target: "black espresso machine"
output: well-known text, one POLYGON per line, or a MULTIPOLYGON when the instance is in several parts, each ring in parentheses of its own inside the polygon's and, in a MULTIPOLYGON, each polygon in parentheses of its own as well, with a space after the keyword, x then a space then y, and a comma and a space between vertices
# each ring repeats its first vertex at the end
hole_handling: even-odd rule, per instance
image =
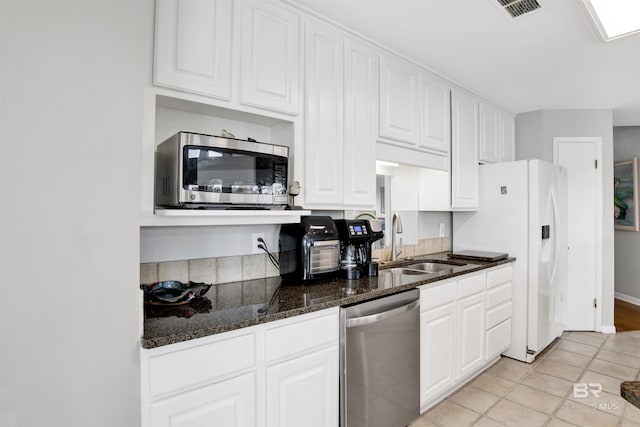
POLYGON ((280 258, 279 262, 280 274, 283 279, 283 284, 290 285, 311 283, 335 279, 338 275, 340 268, 340 244, 338 232, 333 219, 328 216, 303 216, 298 224, 285 224, 281 226, 279 241, 280 258))
POLYGON ((371 268, 372 243, 382 238, 384 234, 376 220, 373 225, 369 220, 363 219, 348 220, 348 219, 334 220, 339 233, 340 244, 340 267, 342 275, 350 280, 357 279, 369 275, 377 275, 377 268, 371 268))

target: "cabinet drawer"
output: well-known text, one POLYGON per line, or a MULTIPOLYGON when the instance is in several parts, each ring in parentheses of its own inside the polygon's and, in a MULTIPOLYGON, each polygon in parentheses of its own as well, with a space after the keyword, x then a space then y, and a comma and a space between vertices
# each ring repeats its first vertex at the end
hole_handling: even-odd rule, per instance
POLYGON ((420 305, 421 311, 425 311, 431 308, 437 307, 456 300, 457 290, 457 282, 452 282, 446 284, 424 288, 421 288, 420 297, 420 305))
POLYGON ((510 282, 504 284, 501 286, 488 290, 487 295, 487 308, 493 307, 511 299, 512 295, 512 285, 510 282))
POLYGON ((194 385, 205 383, 217 378, 252 367, 256 364, 256 341, 255 332, 215 342, 150 358, 149 363, 150 393, 152 399, 162 394, 194 385))
POLYGON ((483 273, 471 277, 465 278, 459 280, 459 297, 461 298, 481 292, 485 290, 486 286, 486 275, 483 273))
POLYGON ((512 305, 510 301, 503 304, 493 308, 487 310, 486 326, 487 330, 504 321, 512 317, 512 305))
POLYGON ((485 360, 488 360, 498 355, 507 349, 508 349, 511 343, 511 319, 509 319, 504 322, 499 324, 486 332, 486 343, 485 360))
POLYGON ((510 264, 509 266, 492 271, 487 273, 487 290, 493 287, 512 280, 512 268, 510 264))
POLYGON ((308 316, 299 316, 302 318, 294 323, 286 320, 278 322, 287 322, 286 325, 270 328, 266 330, 266 361, 269 362, 277 359, 306 351, 319 346, 330 344, 339 340, 339 322, 338 311, 334 310, 331 314, 309 318, 308 316))

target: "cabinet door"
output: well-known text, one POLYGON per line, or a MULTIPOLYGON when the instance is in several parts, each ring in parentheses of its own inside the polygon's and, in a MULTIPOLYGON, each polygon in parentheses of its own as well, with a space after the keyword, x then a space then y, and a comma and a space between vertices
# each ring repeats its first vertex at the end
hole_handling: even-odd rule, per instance
POLYGON ((271 3, 263 1, 245 1, 243 5, 242 13, 241 86, 241 103, 297 115, 299 108, 299 19, 297 15, 271 3))
POLYGON ((150 418, 150 426, 157 427, 199 427, 203 426, 214 427, 240 427, 256 425, 256 382, 255 373, 249 373, 244 375, 165 399, 151 405, 150 418))
POLYGON ((379 136, 385 138, 417 146, 419 133, 418 128, 418 72, 416 67, 406 61, 386 55, 380 55, 380 89, 379 136))
POLYGON ((472 296, 462 299, 458 301, 458 337, 459 341, 458 348, 458 363, 456 379, 464 377, 483 365, 484 361, 485 319, 485 293, 481 292, 472 296))
POLYGON ((376 201, 375 189, 376 177, 375 153, 376 141, 375 137, 377 110, 377 68, 375 51, 371 48, 350 38, 345 38, 344 87, 344 205, 349 206, 367 207, 374 208, 376 201))
POLYGON ((232 0, 157 0, 154 84, 165 86, 228 100, 231 96, 232 13, 232 0))
POLYGON ((478 101, 474 96, 457 90, 452 90, 452 160, 451 164, 452 168, 452 208, 472 209, 479 207, 479 197, 478 178, 479 174, 478 165, 478 142, 479 138, 478 115, 478 101))
POLYGON ((445 153, 449 153, 451 144, 450 137, 451 120, 450 109, 450 88, 435 78, 422 73, 421 86, 421 116, 422 121, 421 125, 420 144, 421 147, 431 149, 445 153))
POLYGON ((455 301, 443 306, 425 311, 421 315, 420 335, 421 373, 420 383, 421 397, 421 405, 423 406, 440 393, 454 384, 455 378, 455 307, 455 301))
POLYGON ((296 427, 302 426, 335 427, 338 423, 339 381, 338 345, 329 348, 299 357, 267 368, 267 386, 266 390, 267 402, 267 426, 296 427))
POLYGON ((494 163, 499 161, 501 141, 500 119, 498 109, 490 104, 484 102, 480 104, 480 147, 479 160, 483 162, 494 163))
POLYGON ((308 22, 305 27, 306 39, 305 60, 306 84, 305 109, 305 162, 304 173, 306 182, 302 183, 306 204, 342 205, 343 201, 343 88, 343 40, 341 34, 329 26, 308 22))
POLYGON ((501 112, 500 116, 501 134, 501 138, 502 142, 501 147, 500 161, 502 162, 515 161, 515 119, 512 114, 505 112, 501 112))

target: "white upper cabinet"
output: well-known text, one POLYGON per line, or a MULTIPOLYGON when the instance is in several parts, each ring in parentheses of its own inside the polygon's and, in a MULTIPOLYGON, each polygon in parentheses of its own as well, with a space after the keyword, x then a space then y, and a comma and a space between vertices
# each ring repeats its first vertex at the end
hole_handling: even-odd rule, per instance
POLYGON ((160 85, 227 100, 231 98, 232 13, 232 0, 157 0, 154 83, 160 85))
POLYGON ((377 69, 376 52, 370 47, 351 38, 345 37, 344 88, 344 206, 357 206, 372 207, 376 204, 375 185, 376 165, 375 136, 377 120, 377 69))
POLYGON ((514 161, 515 125, 515 120, 513 115, 500 108, 485 101, 480 101, 480 144, 479 161, 487 163, 514 161))
POLYGON ((478 161, 479 128, 478 123, 478 99, 471 94, 458 90, 452 90, 452 132, 451 155, 452 193, 451 208, 456 209, 477 209, 479 205, 479 195, 478 178, 479 174, 478 161))
POLYGON ((421 124, 421 130, 419 143, 420 147, 435 150, 444 153, 449 153, 450 149, 450 127, 451 123, 450 112, 450 87, 434 77, 421 73, 421 108, 420 112, 421 124))
POLYGON ((418 68, 412 64, 399 58, 393 57, 387 54, 380 54, 380 93, 379 136, 411 145, 417 145, 419 139, 418 116, 418 96, 419 92, 418 88, 419 74, 418 68))
POLYGON ((505 111, 500 111, 500 125, 502 144, 501 143, 500 161, 502 162, 515 161, 515 118, 513 114, 508 113, 505 111))
POLYGON ((372 208, 375 204, 375 137, 377 109, 377 67, 375 50, 369 46, 345 35, 333 26, 310 19, 305 24, 305 100, 304 179, 303 186, 305 206, 328 208, 372 208))
POLYGON ((299 17, 295 14, 266 1, 245 1, 242 8, 241 45, 241 103, 287 113, 297 114, 299 109, 299 17))
POLYGON ((501 144, 500 118, 498 109, 494 106, 486 102, 480 102, 480 141, 479 160, 482 162, 494 163, 499 161, 501 148, 501 144))
POLYGON ((343 204, 343 105, 344 101, 343 78, 344 61, 343 38, 339 31, 330 26, 317 24, 313 22, 305 22, 305 83, 306 87, 305 108, 304 174, 306 179, 302 184, 305 197, 305 204, 338 205, 343 204))

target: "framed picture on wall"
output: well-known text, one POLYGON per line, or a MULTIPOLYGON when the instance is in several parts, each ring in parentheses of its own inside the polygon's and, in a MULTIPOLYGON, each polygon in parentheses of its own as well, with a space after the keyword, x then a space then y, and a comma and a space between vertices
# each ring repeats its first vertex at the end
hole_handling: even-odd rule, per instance
POLYGON ((631 160, 618 161, 614 163, 614 222, 616 230, 631 231, 639 231, 638 190, 638 157, 631 160))

